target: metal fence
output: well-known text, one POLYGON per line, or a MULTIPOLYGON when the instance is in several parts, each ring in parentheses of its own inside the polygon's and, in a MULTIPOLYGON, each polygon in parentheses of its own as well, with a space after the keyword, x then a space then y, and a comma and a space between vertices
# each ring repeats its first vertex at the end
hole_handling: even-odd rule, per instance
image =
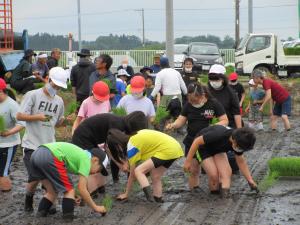
MULTIPOLYGON (((166 51, 162 50, 93 50, 95 51, 91 51, 92 57, 93 59, 101 54, 106 54, 110 55, 113 59, 113 63, 112 67, 115 68, 121 65, 121 61, 126 57, 127 57, 131 66, 137 68, 142 67, 146 65, 152 65, 153 63, 153 58, 155 54, 162 54, 166 51)), ((70 52, 66 51, 62 51, 62 54, 60 62, 59 61, 60 66, 65 67, 63 68, 68 67, 70 62, 77 62, 78 60, 77 51, 70 52)), ((234 63, 234 49, 220 49, 221 53, 224 53, 224 63, 234 63)), ((51 51, 36 51, 38 52, 42 52, 47 54, 50 55, 51 51)))

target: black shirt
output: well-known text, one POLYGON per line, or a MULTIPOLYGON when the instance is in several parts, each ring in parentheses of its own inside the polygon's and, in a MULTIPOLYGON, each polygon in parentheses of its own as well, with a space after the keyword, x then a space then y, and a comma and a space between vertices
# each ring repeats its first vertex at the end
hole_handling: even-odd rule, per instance
POLYGON ((49 56, 47 60, 47 63, 49 70, 54 67, 57 67, 58 65, 58 60, 54 58, 51 56, 49 56))
POLYGON ((189 86, 189 84, 193 83, 198 81, 199 75, 199 74, 193 71, 190 73, 188 73, 184 71, 182 71, 181 74, 184 81, 187 87, 189 86))
POLYGON ((10 82, 12 83, 18 80, 22 80, 30 75, 31 64, 26 59, 22 59, 15 69, 13 71, 12 75, 11 80, 10 82))
POLYGON ((238 155, 242 155, 244 153, 239 153, 233 150, 231 141, 229 139, 232 134, 233 130, 228 127, 223 126, 219 125, 215 125, 202 129, 197 135, 197 137, 202 136, 203 136, 204 141, 204 145, 199 147, 200 150, 213 151, 224 150, 228 151, 232 151, 236 154, 238 155))
MULTIPOLYGON (((128 65, 127 65, 126 69, 125 69, 127 73, 131 76, 135 75, 134 74, 134 70, 132 66, 128 65)), ((120 65, 117 69, 117 70, 124 69, 122 65, 120 65)))
POLYGON ((107 138, 107 134, 110 128, 115 128, 126 132, 126 127, 124 117, 121 117, 108 113, 105 114, 98 114, 94 116, 88 118, 83 121, 76 129, 72 138, 72 143, 84 149, 90 149, 96 147, 100 144, 105 142, 107 138))
POLYGON ((238 98, 234 91, 228 86, 222 87, 224 88, 220 90, 216 90, 214 89, 209 85, 208 84, 210 93, 222 104, 224 108, 229 121, 229 126, 235 128, 236 126, 234 118, 235 115, 240 115, 240 110, 238 98))
POLYGON ((235 84, 237 85, 229 85, 234 91, 237 95, 239 100, 240 102, 242 97, 243 92, 244 94, 245 92, 243 85, 239 83, 235 84))
POLYGON ((208 99, 208 100, 205 104, 205 105, 200 108, 196 108, 191 105, 193 104, 187 103, 185 105, 181 113, 182 116, 186 117, 188 122, 187 129, 188 134, 184 141, 185 144, 190 145, 197 133, 204 128, 208 127, 210 122, 211 121, 213 117, 219 117, 226 114, 224 109, 222 105, 215 99, 208 99))

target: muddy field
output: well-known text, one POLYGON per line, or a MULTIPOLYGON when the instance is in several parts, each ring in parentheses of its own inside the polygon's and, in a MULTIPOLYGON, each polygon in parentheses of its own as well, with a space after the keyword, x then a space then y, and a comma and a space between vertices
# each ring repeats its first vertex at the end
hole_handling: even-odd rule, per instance
MULTIPOLYGON (((104 224, 137 224, 152 225, 161 224, 191 225, 197 224, 214 225, 268 224, 283 224, 292 225, 300 224, 300 180, 282 180, 266 192, 258 195, 250 191, 247 183, 241 175, 234 175, 232 180, 231 197, 227 199, 222 199, 217 196, 211 196, 208 189, 206 175, 201 175, 201 193, 189 193, 187 186, 187 176, 182 172, 183 158, 174 163, 163 180, 164 186, 164 197, 165 203, 161 204, 145 202, 143 194, 137 184, 128 202, 122 202, 113 201, 113 208, 105 217, 95 214, 87 207, 76 207, 77 218, 71 223, 75 225, 104 224)), ((257 142, 254 150, 246 154, 253 175, 256 180, 261 180, 267 171, 266 161, 274 156, 300 156, 300 125, 299 118, 293 118, 292 122, 293 128, 289 133, 283 131, 277 132, 266 131, 257 133, 257 142)), ((24 192, 26 177, 26 173, 20 156, 12 166, 12 176, 14 188, 11 193, 0 193, 0 225, 21 224, 62 224, 60 204, 58 207, 58 214, 42 219, 35 219, 34 214, 24 214, 23 209, 24 192)), ((109 176, 106 188, 106 194, 114 197, 123 190, 125 182, 125 175, 122 175, 121 183, 117 186, 113 185, 109 176)), ((43 194, 40 188, 35 197, 35 206, 43 194)), ((96 201, 100 204, 104 196, 100 194, 96 201)), ((176 136, 178 140, 182 140, 182 136, 176 136)))

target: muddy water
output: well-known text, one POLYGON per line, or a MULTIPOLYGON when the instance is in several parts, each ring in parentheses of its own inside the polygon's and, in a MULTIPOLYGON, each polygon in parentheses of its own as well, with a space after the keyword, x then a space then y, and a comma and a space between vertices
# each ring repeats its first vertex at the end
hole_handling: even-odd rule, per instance
MULTIPOLYGON (((206 175, 201 175, 201 193, 189 193, 186 182, 188 177, 182 172, 183 158, 175 162, 169 170, 163 181, 164 185, 164 196, 165 204, 145 203, 143 194, 137 186, 127 202, 120 202, 114 201, 112 210, 104 217, 94 213, 86 206, 76 208, 76 218, 72 224, 78 225, 101 224, 154 224, 174 224, 178 225, 195 224, 215 225, 222 224, 282 224, 300 224, 300 181, 281 181, 265 193, 258 195, 250 191, 246 181, 241 175, 233 175, 231 192, 232 196, 228 199, 222 199, 218 196, 211 196, 208 189, 206 175)), ((259 132, 257 136, 257 143, 255 149, 246 154, 251 170, 256 180, 261 180, 266 172, 266 161, 274 156, 300 156, 300 124, 299 119, 295 117, 292 121, 293 126, 298 127, 287 133, 283 131, 279 132, 259 132)), ((24 214, 23 209, 24 191, 26 179, 26 173, 21 158, 18 158, 12 168, 12 176, 14 188, 11 193, 0 193, 0 225, 21 224, 29 225, 40 224, 64 224, 61 218, 60 202, 57 207, 58 214, 42 219, 36 219, 34 214, 24 214)), ((106 193, 114 197, 123 190, 127 178, 123 174, 119 185, 113 185, 109 177, 106 193)), ((35 209, 43 191, 39 189, 35 196, 35 209)), ((99 195, 95 202, 101 203, 103 195, 99 195)), ((181 136, 176 135, 177 140, 182 140, 181 136)))

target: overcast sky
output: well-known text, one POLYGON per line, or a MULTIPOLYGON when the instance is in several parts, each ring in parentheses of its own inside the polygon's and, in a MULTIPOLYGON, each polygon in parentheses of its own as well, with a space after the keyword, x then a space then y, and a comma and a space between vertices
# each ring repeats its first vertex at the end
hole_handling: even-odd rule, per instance
MULTIPOLYGON (((100 35, 117 34, 124 34, 142 36, 142 27, 141 12, 135 10, 145 8, 145 33, 147 39, 161 41, 165 40, 165 0, 81 0, 82 24, 82 40, 93 40, 100 35)), ((223 37, 228 34, 234 38, 234 0, 174 0, 174 37, 203 35, 210 34, 217 35, 223 37)), ((32 0, 13 0, 14 27, 15 31, 21 31, 27 28, 30 34, 34 34, 38 32, 47 32, 53 34, 60 34, 67 35, 69 31, 74 34, 75 39, 77 39, 77 0, 50 0, 46 1, 32 0)), ((254 8, 254 32, 272 32, 278 34, 283 38, 292 37, 297 38, 298 32, 298 13, 297 0, 253 0, 254 8)), ((247 0, 241 0, 240 21, 241 37, 248 31, 248 25, 247 0)))

